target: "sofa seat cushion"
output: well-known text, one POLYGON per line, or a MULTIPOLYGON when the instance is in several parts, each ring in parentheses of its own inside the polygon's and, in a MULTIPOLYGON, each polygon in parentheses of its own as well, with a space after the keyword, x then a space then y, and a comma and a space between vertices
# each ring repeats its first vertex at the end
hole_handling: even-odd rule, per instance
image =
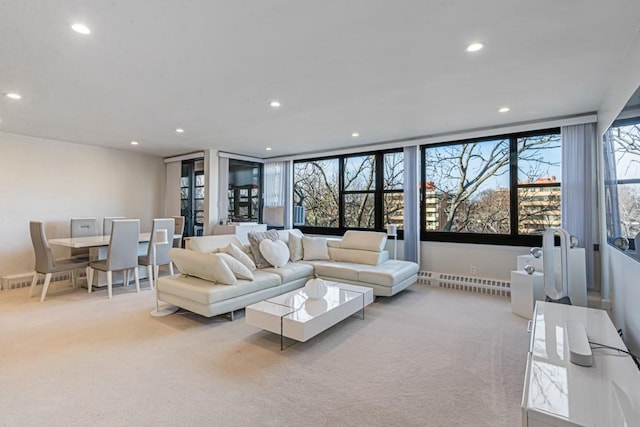
POLYGON ((201 304, 207 305, 228 299, 248 294, 265 289, 278 286, 282 283, 279 275, 259 270, 255 270, 253 281, 243 280, 238 280, 236 285, 226 285, 216 284, 210 281, 191 276, 177 275, 165 277, 158 281, 158 291, 168 293, 201 304))
POLYGON ((329 262, 317 262, 313 263, 315 269, 315 273, 320 276, 351 281, 358 281, 358 272, 362 265, 360 264, 329 262))
POLYGON ((281 277, 283 284, 287 283, 306 277, 312 277, 314 273, 314 267, 308 263, 299 262, 293 263, 290 262, 282 267, 276 268, 272 267, 260 270, 261 271, 277 274, 281 277))
POLYGON ((419 267, 417 263, 397 260, 387 260, 381 264, 374 266, 358 265, 358 281, 362 282, 391 287, 412 276, 418 273, 419 267))

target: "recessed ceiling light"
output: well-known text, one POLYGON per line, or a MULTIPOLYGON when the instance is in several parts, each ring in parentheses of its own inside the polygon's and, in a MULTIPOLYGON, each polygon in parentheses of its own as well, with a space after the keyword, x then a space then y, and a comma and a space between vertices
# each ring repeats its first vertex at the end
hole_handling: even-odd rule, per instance
POLYGON ((277 108, 281 106, 280 102, 276 100, 272 101, 270 103, 271 108, 272 107, 277 108))
POLYGON ((273 149, 270 147, 266 147, 266 151, 270 151, 273 149))
POLYGON ((508 107, 503 107, 498 110, 499 113, 505 113, 510 111, 510 108, 508 107))
POLYGON ((71 26, 71 27, 75 32, 86 35, 91 33, 90 29, 85 25, 81 23, 76 23, 72 25, 71 26))
POLYGON ((140 144, 136 141, 131 141, 131 145, 137 145, 140 144))
POLYGON ((16 93, 8 93, 5 95, 9 98, 13 99, 18 100, 22 98, 22 96, 16 93))
POLYGON ((184 133, 184 129, 180 128, 176 128, 175 131, 178 133, 184 133))
POLYGON ((355 138, 359 137, 361 135, 357 132, 353 132, 351 136, 355 138))
POLYGON ((466 49, 467 52, 475 52, 480 50, 485 46, 481 43, 477 43, 477 42, 469 45, 466 49))

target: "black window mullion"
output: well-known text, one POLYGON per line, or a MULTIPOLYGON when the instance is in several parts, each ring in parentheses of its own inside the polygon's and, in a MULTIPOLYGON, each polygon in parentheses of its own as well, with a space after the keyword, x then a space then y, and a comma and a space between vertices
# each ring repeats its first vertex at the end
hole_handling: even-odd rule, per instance
POLYGON ((338 196, 339 204, 339 224, 339 229, 343 230, 346 224, 344 216, 345 216, 345 194, 344 187, 345 183, 343 174, 345 169, 343 164, 347 161, 344 156, 340 156, 338 163, 339 169, 338 174, 339 186, 338 184, 339 198, 338 196))
POLYGON ((519 232, 519 210, 518 177, 518 143, 516 137, 511 137, 510 140, 510 224, 510 235, 512 239, 517 239, 519 232))
POLYGON ((375 157, 375 187, 376 185, 374 196, 374 229, 379 231, 384 228, 384 177, 384 153, 377 153, 375 157))
POLYGON ((424 145, 420 150, 421 157, 420 160, 420 172, 419 195, 419 202, 420 206, 419 210, 420 214, 419 222, 420 226, 420 239, 423 240, 425 239, 426 231, 426 213, 424 201, 425 199, 426 170, 425 166, 426 160, 426 148, 424 145))

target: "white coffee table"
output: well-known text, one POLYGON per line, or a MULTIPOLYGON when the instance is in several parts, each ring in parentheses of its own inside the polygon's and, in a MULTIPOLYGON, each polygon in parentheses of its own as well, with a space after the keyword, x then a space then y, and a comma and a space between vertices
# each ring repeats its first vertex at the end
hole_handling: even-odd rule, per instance
POLYGON ((284 350, 284 337, 299 341, 304 342, 350 316, 360 311, 364 320, 364 308, 373 302, 373 289, 366 287, 327 281, 328 288, 327 293, 322 299, 309 299, 305 291, 305 287, 247 306, 245 312, 245 319, 246 323, 280 335, 281 345, 281 350, 284 350))

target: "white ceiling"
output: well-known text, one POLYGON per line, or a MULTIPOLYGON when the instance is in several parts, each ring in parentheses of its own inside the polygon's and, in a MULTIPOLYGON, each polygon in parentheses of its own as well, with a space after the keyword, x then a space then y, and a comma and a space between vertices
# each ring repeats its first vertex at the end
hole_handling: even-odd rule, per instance
POLYGON ((268 157, 322 150, 597 111, 629 42, 639 33, 640 1, 636 0, 432 0, 337 0, 227 0, 114 0, 108 1, 0 0, 0 93, 19 92, 22 100, 0 99, 0 131, 117 148, 165 156, 212 148, 251 156, 268 157), (78 20, 89 26, 93 34, 83 37, 69 28, 78 20), (473 41, 485 43, 485 49, 470 55, 464 48, 473 41), (275 98, 283 104, 277 111, 267 104, 275 98), (502 105, 512 108, 506 115, 496 112, 502 105), (176 134, 175 127, 184 127, 186 133, 176 134), (136 148, 129 144, 131 139, 141 142, 136 148))

